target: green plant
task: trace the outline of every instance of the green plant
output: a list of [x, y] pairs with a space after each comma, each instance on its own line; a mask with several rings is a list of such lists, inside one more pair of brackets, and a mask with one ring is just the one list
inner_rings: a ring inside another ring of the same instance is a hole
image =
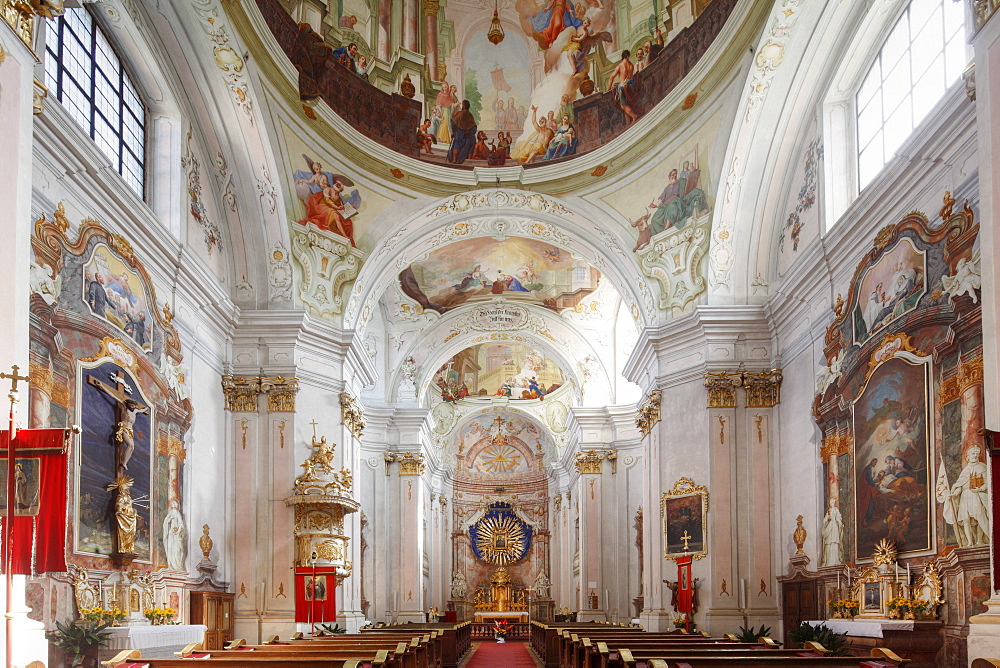
[[322, 624], [322, 623], [318, 625], [321, 630], [327, 633], [334, 634], [346, 634], [348, 629], [340, 627], [338, 623], [330, 624]]
[[100, 647], [106, 645], [110, 634], [105, 630], [110, 624], [90, 625], [86, 624], [80, 625], [74, 621], [66, 624], [56, 621], [56, 630], [48, 633], [47, 638], [55, 645], [68, 655], [73, 656], [71, 666], [77, 666], [85, 653], [93, 647]]
[[815, 627], [804, 622], [800, 626], [789, 633], [789, 637], [795, 642], [801, 645], [809, 641], [813, 641], [822, 645], [834, 656], [850, 656], [850, 644], [847, 640], [847, 634], [835, 632], [824, 624]]
[[771, 627], [767, 627], [762, 624], [758, 630], [753, 627], [745, 628], [742, 626], [739, 627], [739, 631], [736, 635], [739, 643], [756, 643], [758, 639], [763, 636], [768, 638], [771, 631]]

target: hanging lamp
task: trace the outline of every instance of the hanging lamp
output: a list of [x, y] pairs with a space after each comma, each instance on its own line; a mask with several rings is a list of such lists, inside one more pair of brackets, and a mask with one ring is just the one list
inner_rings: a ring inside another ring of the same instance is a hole
[[495, 6], [494, 16], [491, 23], [487, 38], [492, 44], [497, 45], [506, 37], [498, 15], [498, 0], [496, 1]]

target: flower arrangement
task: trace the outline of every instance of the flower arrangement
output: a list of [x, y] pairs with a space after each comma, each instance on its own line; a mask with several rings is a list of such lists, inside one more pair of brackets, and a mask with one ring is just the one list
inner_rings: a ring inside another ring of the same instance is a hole
[[901, 617], [905, 618], [914, 619], [918, 616], [924, 614], [929, 606], [929, 602], [922, 599], [909, 599], [901, 597], [897, 597], [887, 601], [887, 606], [890, 618], [897, 618]]
[[168, 623], [178, 612], [172, 608], [146, 608], [143, 615], [155, 625], [160, 625]]
[[498, 642], [505, 642], [505, 638], [508, 632], [508, 621], [503, 619], [494, 621], [494, 633]]
[[686, 616], [678, 616], [673, 619], [672, 622], [675, 628], [682, 628], [686, 627], [687, 621]]
[[839, 600], [831, 601], [829, 605], [834, 614], [834, 617], [847, 618], [854, 617], [860, 610], [860, 605], [858, 601], [853, 599], [841, 599]]
[[92, 625], [99, 623], [103, 623], [107, 626], [118, 626], [127, 615], [125, 611], [117, 607], [106, 609], [96, 606], [92, 608], [80, 608], [80, 614], [84, 621]]

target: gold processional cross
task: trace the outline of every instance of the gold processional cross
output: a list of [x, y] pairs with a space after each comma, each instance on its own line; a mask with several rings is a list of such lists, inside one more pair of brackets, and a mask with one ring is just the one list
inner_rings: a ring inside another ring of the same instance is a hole
[[680, 540], [684, 541], [684, 551], [688, 553], [689, 549], [688, 542], [694, 538], [689, 535], [686, 529], [680, 539]]

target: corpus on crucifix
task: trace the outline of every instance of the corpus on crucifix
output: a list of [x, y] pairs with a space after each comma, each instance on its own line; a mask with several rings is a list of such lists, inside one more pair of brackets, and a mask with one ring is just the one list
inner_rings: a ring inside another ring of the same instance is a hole
[[100, 390], [114, 402], [116, 428], [113, 437], [113, 444], [115, 448], [115, 477], [120, 478], [124, 476], [134, 449], [134, 425], [138, 414], [149, 412], [149, 408], [137, 402], [129, 396], [130, 390], [126, 384], [126, 379], [122, 372], [118, 371], [116, 375], [108, 377], [115, 382], [114, 388], [92, 376], [87, 376], [87, 382]]

